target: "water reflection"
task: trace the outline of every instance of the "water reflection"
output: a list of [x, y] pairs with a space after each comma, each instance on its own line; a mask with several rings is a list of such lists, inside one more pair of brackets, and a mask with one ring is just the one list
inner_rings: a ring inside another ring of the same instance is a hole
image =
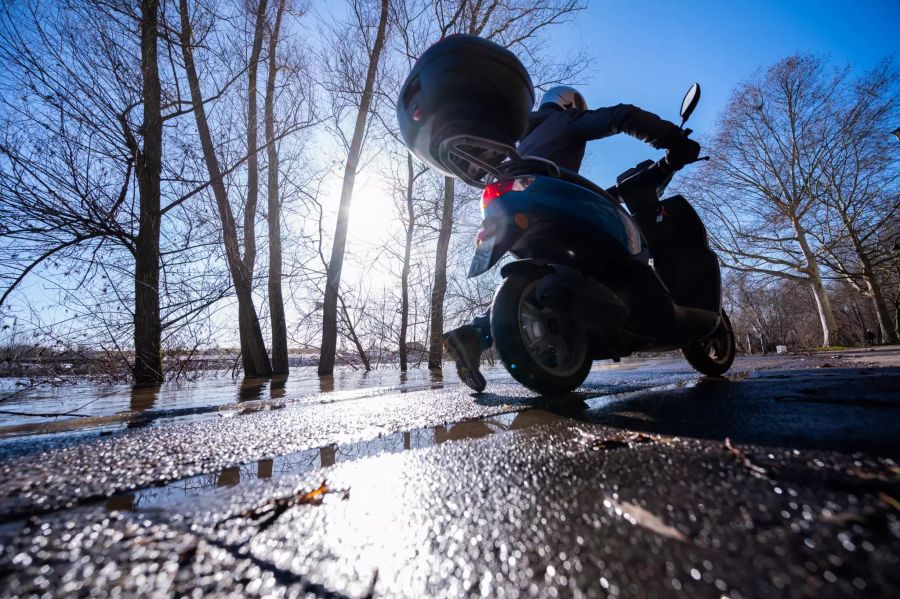
[[240, 483], [240, 467], [235, 466], [223, 469], [219, 474], [215, 485], [219, 487], [234, 486]]
[[438, 370], [430, 370], [429, 373], [430, 382], [429, 389], [440, 389], [444, 387], [444, 380], [442, 371]]
[[325, 446], [319, 449], [319, 459], [321, 467], [326, 467], [334, 465], [336, 463], [337, 451], [337, 446], [332, 444], [332, 445]]
[[492, 434], [496, 431], [491, 428], [486, 420], [475, 420], [473, 421], [461, 422], [449, 427], [441, 426], [434, 427], [434, 443], [439, 444], [448, 441], [484, 437]]
[[270, 382], [270, 386], [269, 395], [271, 399], [279, 399], [285, 397], [287, 388], [288, 375], [275, 375]]
[[105, 505], [106, 509], [110, 511], [134, 511], [137, 507], [135, 503], [135, 493], [124, 493], [110, 497], [106, 500]]
[[175, 481], [168, 485], [139, 490], [110, 498], [105, 504], [109, 510], [131, 510], [169, 507], [178, 502], [197, 498], [201, 494], [217, 488], [230, 487], [255, 479], [270, 479], [289, 474], [302, 474], [319, 468], [332, 466], [338, 463], [386, 453], [398, 453], [409, 449], [424, 448], [448, 442], [484, 437], [505, 431], [519, 430], [560, 421], [572, 421], [565, 416], [538, 409], [530, 409], [515, 413], [439, 426], [416, 429], [382, 436], [371, 440], [342, 444], [334, 444], [261, 460], [247, 464], [225, 468], [218, 472]]
[[258, 400], [262, 398], [262, 392], [263, 388], [269, 381], [269, 379], [263, 378], [246, 378], [241, 381], [239, 386], [237, 399], [238, 403]]
[[[312, 397], [320, 393], [349, 392], [380, 388], [394, 392], [404, 392], [437, 389], [457, 382], [455, 372], [431, 372], [425, 369], [412, 369], [406, 372], [388, 368], [367, 372], [340, 370], [333, 376], [319, 377], [312, 367], [294, 368], [289, 377], [235, 379], [214, 372], [197, 380], [167, 383], [156, 387], [133, 388], [129, 385], [100, 385], [86, 380], [55, 387], [39, 387], [16, 393], [14, 398], [4, 402], [4, 408], [16, 414], [0, 414], [0, 437], [90, 428], [123, 422], [132, 426], [144, 426], [159, 418], [195, 417], [202, 413], [214, 414], [224, 405], [284, 398], [299, 399]], [[21, 380], [12, 378], [0, 378], [0, 394], [9, 389], [16, 391]], [[496, 370], [495, 376], [505, 378], [506, 374]], [[46, 417], [48, 413], [58, 414], [58, 417]]]
[[160, 386], [148, 386], [140, 387], [136, 386], [131, 389], [129, 407], [128, 428], [139, 428], [147, 425], [152, 422], [152, 418], [147, 414], [155, 405], [159, 396], [161, 388]]

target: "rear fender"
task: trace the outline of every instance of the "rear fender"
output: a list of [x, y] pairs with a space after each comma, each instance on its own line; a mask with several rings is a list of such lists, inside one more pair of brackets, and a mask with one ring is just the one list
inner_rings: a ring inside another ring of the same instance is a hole
[[543, 304], [563, 309], [575, 311], [579, 317], [595, 321], [601, 321], [611, 317], [617, 320], [625, 317], [628, 313], [627, 307], [613, 291], [595, 279], [586, 276], [577, 269], [562, 264], [554, 264], [532, 259], [527, 259], [508, 263], [501, 270], [501, 276], [505, 278], [516, 274], [537, 277], [545, 277], [538, 289], [538, 296]]
[[554, 273], [558, 265], [553, 265], [537, 259], [524, 259], [508, 263], [502, 267], [500, 273], [502, 278], [506, 278], [514, 274], [531, 275], [539, 276]]

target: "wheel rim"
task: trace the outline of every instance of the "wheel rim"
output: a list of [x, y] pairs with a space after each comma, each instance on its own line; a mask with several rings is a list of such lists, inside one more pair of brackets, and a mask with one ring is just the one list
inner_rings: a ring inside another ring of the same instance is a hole
[[731, 333], [726, 326], [724, 320], [714, 334], [706, 339], [701, 341], [700, 345], [703, 351], [713, 362], [721, 364], [727, 362], [729, 358]]
[[518, 319], [525, 347], [532, 360], [550, 375], [561, 377], [570, 376], [578, 372], [587, 356], [587, 344], [584, 335], [579, 335], [572, 320], [566, 315], [539, 304], [536, 297], [537, 281], [528, 285], [519, 298]]

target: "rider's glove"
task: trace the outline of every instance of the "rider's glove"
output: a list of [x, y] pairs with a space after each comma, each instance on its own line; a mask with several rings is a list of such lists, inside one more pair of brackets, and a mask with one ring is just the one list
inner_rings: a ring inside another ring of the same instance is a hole
[[695, 141], [685, 136], [680, 136], [674, 140], [667, 150], [666, 157], [667, 162], [676, 170], [698, 159], [700, 151], [700, 145]]

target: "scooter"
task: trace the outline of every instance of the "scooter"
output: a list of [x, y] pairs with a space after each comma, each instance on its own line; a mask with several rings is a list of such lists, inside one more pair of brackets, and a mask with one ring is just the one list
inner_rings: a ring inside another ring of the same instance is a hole
[[[665, 160], [645, 161], [621, 174], [610, 189], [602, 189], [585, 178], [543, 159], [519, 156], [510, 146], [471, 136], [461, 136], [442, 145], [445, 161], [460, 179], [484, 185], [482, 177], [471, 178], [472, 165], [489, 175], [481, 197], [483, 222], [475, 240], [476, 247], [467, 276], [478, 277], [510, 253], [515, 259], [501, 266], [502, 281], [494, 294], [490, 329], [499, 358], [515, 380], [544, 395], [571, 392], [585, 381], [594, 360], [611, 359], [616, 361], [635, 352], [658, 352], [680, 349], [689, 364], [704, 375], [720, 376], [730, 368], [735, 354], [735, 340], [731, 324], [721, 304], [720, 272], [717, 255], [710, 249], [704, 225], [687, 200], [679, 195], [661, 199], [675, 171]], [[700, 86], [695, 83], [685, 96], [680, 111], [683, 127], [700, 99]], [[483, 160], [483, 156], [505, 153], [507, 158], [499, 164]]]

